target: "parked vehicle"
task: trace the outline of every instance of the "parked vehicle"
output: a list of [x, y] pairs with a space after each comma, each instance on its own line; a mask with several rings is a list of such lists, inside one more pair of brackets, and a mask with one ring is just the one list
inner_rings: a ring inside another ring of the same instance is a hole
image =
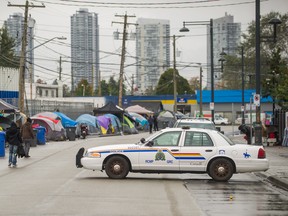
[[268, 160], [263, 146], [254, 145], [236, 144], [223, 134], [215, 130], [211, 130], [195, 128], [186, 127], [180, 128], [167, 128], [157, 132], [146, 139], [142, 138], [137, 144], [122, 144], [99, 146], [85, 150], [84, 148], [80, 148], [76, 156], [76, 167], [91, 170], [105, 171], [110, 178], [117, 179], [125, 178], [129, 172], [152, 173], [207, 173], [210, 177], [216, 181], [227, 181], [232, 177], [234, 173], [242, 173], [264, 171], [268, 170], [269, 166]]
[[230, 124], [229, 120], [226, 118], [224, 118], [220, 116], [215, 116], [214, 121], [215, 125], [226, 125]]
[[198, 128], [209, 129], [216, 130], [216, 128], [213, 122], [210, 120], [206, 118], [201, 118], [195, 117], [197, 118], [189, 117], [191, 118], [186, 118], [178, 119], [175, 123], [173, 127], [176, 128], [180, 128], [184, 126], [189, 126], [191, 128]]

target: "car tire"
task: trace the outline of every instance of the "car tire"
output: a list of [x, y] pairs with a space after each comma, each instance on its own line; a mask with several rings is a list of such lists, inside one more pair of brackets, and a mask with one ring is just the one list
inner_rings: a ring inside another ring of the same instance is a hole
[[120, 156], [111, 156], [113, 157], [109, 158], [105, 165], [105, 171], [109, 178], [116, 179], [120, 179], [124, 178], [128, 175], [129, 171], [129, 165], [128, 161], [124, 158]]
[[218, 158], [220, 159], [216, 159], [210, 164], [208, 172], [210, 177], [216, 181], [220, 181], [221, 182], [227, 181], [232, 177], [233, 173], [233, 166], [230, 160], [223, 158]]

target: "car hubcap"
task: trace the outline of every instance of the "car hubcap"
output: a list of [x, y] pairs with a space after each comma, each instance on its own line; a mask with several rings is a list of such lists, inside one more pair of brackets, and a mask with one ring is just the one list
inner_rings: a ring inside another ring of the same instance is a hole
[[114, 172], [119, 172], [121, 168], [119, 164], [115, 164], [113, 167]]
[[225, 172], [225, 168], [223, 167], [219, 167], [218, 170], [219, 175], [220, 174], [224, 174]]

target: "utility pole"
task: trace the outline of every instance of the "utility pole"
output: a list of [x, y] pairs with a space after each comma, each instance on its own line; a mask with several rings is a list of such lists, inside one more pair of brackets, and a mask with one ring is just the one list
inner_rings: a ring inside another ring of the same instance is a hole
[[133, 97], [134, 91], [134, 74], [132, 74], [132, 79], [131, 90], [131, 94]]
[[174, 108], [173, 110], [175, 114], [177, 111], [177, 87], [176, 72], [176, 43], [175, 45], [176, 40], [176, 36], [174, 34], [173, 37], [173, 82], [174, 86], [173, 90], [174, 94]]
[[119, 83], [119, 91], [118, 106], [122, 107], [122, 103], [123, 89], [123, 77], [124, 71], [125, 53], [125, 47], [127, 38], [127, 26], [131, 24], [135, 25], [137, 24], [131, 23], [127, 23], [127, 18], [130, 17], [136, 17], [134, 16], [128, 16], [126, 13], [124, 16], [122, 15], [115, 15], [116, 17], [124, 17], [124, 22], [112, 22], [113, 25], [113, 23], [124, 24], [123, 29], [122, 47], [121, 56], [120, 70]]
[[62, 70], [62, 58], [60, 55], [59, 66], [59, 80], [61, 80]]
[[101, 71], [99, 71], [98, 85], [98, 96], [100, 97], [102, 93], [102, 90], [101, 87], [102, 89], [101, 84]]
[[25, 8], [24, 19], [24, 25], [22, 39], [22, 43], [20, 61], [19, 81], [19, 88], [18, 105], [20, 112], [24, 112], [24, 105], [25, 85], [25, 62], [26, 52], [27, 40], [28, 16], [28, 11], [29, 7], [35, 8], [38, 7], [44, 8], [45, 7], [42, 3], [42, 5], [30, 5], [28, 0], [26, 0], [26, 1], [25, 5], [21, 5], [8, 3], [7, 7], [23, 7]]
[[200, 66], [200, 117], [204, 116], [203, 115], [202, 100], [203, 96], [202, 95], [202, 75], [203, 73], [202, 66]]

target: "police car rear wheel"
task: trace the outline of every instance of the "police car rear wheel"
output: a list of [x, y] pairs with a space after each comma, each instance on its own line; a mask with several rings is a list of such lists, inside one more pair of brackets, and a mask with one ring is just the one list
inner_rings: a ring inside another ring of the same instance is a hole
[[120, 156], [114, 156], [110, 158], [109, 158], [105, 166], [105, 171], [106, 173], [110, 178], [117, 179], [125, 178], [128, 174], [129, 170], [129, 165], [126, 159]]
[[209, 176], [210, 176], [216, 181], [227, 181], [232, 177], [233, 173], [233, 167], [232, 163], [228, 160], [223, 158], [220, 158], [215, 160], [210, 164], [209, 169]]

